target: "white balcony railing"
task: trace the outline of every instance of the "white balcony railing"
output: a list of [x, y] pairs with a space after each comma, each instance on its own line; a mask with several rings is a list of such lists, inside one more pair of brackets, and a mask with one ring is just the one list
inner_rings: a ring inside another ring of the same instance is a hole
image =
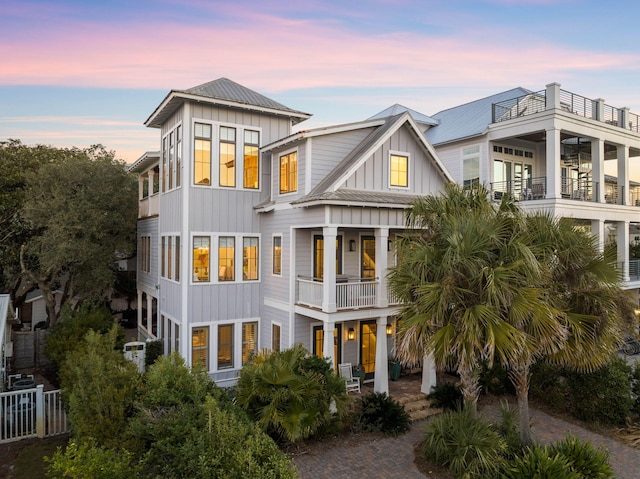
[[151, 216], [159, 215], [159, 195], [155, 193], [155, 195], [141, 199], [139, 202], [139, 218], [143, 218]]
[[[351, 278], [341, 277], [339, 282], [335, 284], [336, 292], [336, 309], [339, 310], [365, 308], [376, 307], [376, 294], [379, 283], [378, 279], [366, 278]], [[321, 279], [309, 277], [300, 276], [297, 278], [298, 288], [297, 303], [306, 305], [318, 308], [322, 308], [323, 296], [323, 288], [324, 284]]]

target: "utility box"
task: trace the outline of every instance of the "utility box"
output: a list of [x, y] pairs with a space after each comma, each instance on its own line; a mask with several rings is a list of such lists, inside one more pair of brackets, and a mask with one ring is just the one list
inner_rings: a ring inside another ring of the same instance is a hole
[[125, 343], [124, 348], [124, 357], [129, 360], [136, 364], [140, 373], [144, 373], [145, 367], [146, 343], [138, 341], [131, 342]]

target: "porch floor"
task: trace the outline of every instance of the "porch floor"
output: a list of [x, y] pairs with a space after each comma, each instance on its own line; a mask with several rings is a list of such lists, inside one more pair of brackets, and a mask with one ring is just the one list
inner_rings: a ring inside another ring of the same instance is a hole
[[[419, 372], [402, 374], [398, 381], [389, 380], [389, 396], [398, 401], [411, 398], [421, 394], [422, 372], [418, 371]], [[369, 394], [373, 392], [374, 388], [374, 381], [366, 382], [361, 389], [361, 394]]]

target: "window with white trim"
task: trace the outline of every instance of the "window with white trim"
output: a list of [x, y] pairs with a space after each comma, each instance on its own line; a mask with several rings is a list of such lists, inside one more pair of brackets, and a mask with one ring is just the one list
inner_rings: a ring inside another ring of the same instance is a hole
[[208, 370], [209, 366], [208, 356], [209, 354], [209, 326], [202, 326], [192, 328], [192, 349], [191, 353], [192, 361], [191, 360], [192, 367], [200, 366]]
[[479, 185], [480, 159], [480, 148], [478, 144], [473, 146], [462, 148], [462, 159], [463, 181], [463, 188], [467, 189], [475, 187]]
[[234, 364], [233, 355], [233, 346], [234, 324], [226, 324], [224, 325], [219, 325], [218, 328], [217, 370], [233, 368]]
[[235, 179], [236, 151], [236, 128], [221, 126], [219, 131], [220, 135], [219, 148], [219, 159], [220, 163], [219, 174], [219, 185], [225, 187], [235, 187], [236, 183]]
[[247, 281], [258, 280], [259, 254], [259, 242], [257, 237], [243, 237], [243, 280]]
[[297, 192], [297, 153], [296, 151], [280, 156], [280, 172], [279, 176], [280, 180], [280, 185], [279, 190], [281, 194], [286, 193]]
[[274, 275], [282, 275], [282, 236], [273, 236], [272, 254], [273, 262], [273, 267], [272, 271]]
[[199, 185], [211, 185], [211, 125], [200, 123], [194, 123], [194, 184]]
[[391, 153], [389, 161], [389, 185], [392, 187], [408, 188], [408, 179], [409, 159], [408, 155], [404, 155]]
[[244, 152], [243, 175], [243, 187], [249, 189], [257, 189], [259, 186], [259, 162], [258, 158], [259, 146], [259, 132], [251, 130], [244, 130]]
[[272, 350], [275, 351], [280, 351], [281, 347], [281, 326], [278, 324], [273, 323], [272, 326]]
[[258, 341], [257, 343], [258, 326], [257, 322], [242, 323], [242, 365], [246, 364], [251, 358], [251, 357], [257, 353], [257, 349]]

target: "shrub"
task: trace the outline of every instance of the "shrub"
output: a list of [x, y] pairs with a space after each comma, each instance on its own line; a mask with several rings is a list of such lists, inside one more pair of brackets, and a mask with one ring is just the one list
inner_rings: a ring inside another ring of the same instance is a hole
[[609, 462], [609, 455], [608, 451], [594, 447], [591, 443], [580, 440], [574, 436], [569, 435], [564, 439], [549, 447], [551, 454], [559, 454], [567, 459], [571, 469], [584, 479], [614, 479], [615, 476]]
[[432, 392], [426, 397], [432, 401], [432, 406], [435, 407], [454, 411], [462, 409], [464, 404], [461, 386], [450, 382], [442, 382], [433, 387]]
[[516, 393], [506, 371], [500, 364], [496, 363], [490, 368], [485, 364], [484, 364], [479, 378], [482, 390], [485, 394], [498, 395], [511, 394]]
[[490, 423], [477, 416], [469, 410], [447, 412], [433, 420], [426, 428], [426, 438], [422, 447], [422, 451], [427, 460], [432, 461], [439, 465], [448, 466], [456, 478], [491, 478], [497, 476], [503, 460], [502, 455], [506, 449], [505, 442]]
[[510, 459], [522, 453], [524, 446], [522, 442], [519, 426], [519, 421], [516, 411], [505, 401], [503, 401], [500, 410], [500, 421], [497, 425], [497, 430], [498, 432], [505, 442], [505, 457]]
[[523, 456], [517, 456], [509, 466], [505, 466], [502, 472], [502, 476], [506, 479], [582, 479], [581, 475], [571, 469], [570, 464], [567, 458], [558, 453], [552, 454], [547, 446], [533, 446], [527, 450]]
[[631, 378], [632, 389], [633, 399], [634, 399], [633, 412], [636, 414], [640, 414], [640, 364], [637, 362], [635, 362]]
[[355, 423], [356, 429], [374, 432], [381, 432], [391, 435], [395, 437], [409, 430], [410, 426], [410, 416], [405, 410], [403, 405], [391, 398], [385, 393], [374, 393], [363, 396], [359, 399], [359, 408], [358, 417]]
[[631, 395], [631, 368], [621, 359], [613, 356], [610, 361], [600, 369], [592, 373], [583, 374], [577, 373], [567, 373], [567, 386], [573, 414], [579, 419], [588, 421], [622, 425], [630, 415], [634, 401]]
[[532, 370], [529, 393], [530, 397], [538, 399], [542, 401], [549, 406], [557, 410], [563, 410], [568, 408], [567, 389], [563, 372], [560, 367], [543, 362], [538, 362], [532, 366]]
[[119, 453], [115, 451], [97, 446], [94, 441], [86, 441], [81, 443], [71, 440], [63, 452], [59, 447], [52, 458], [44, 458], [49, 464], [47, 471], [47, 476], [53, 478], [62, 478], [83, 479], [87, 478], [100, 479], [119, 479], [127, 477], [140, 477], [140, 467], [132, 463], [132, 454], [125, 451]]
[[155, 363], [158, 358], [163, 355], [163, 350], [164, 346], [163, 341], [159, 340], [155, 341], [149, 341], [146, 343], [145, 360], [145, 367], [148, 368]]

